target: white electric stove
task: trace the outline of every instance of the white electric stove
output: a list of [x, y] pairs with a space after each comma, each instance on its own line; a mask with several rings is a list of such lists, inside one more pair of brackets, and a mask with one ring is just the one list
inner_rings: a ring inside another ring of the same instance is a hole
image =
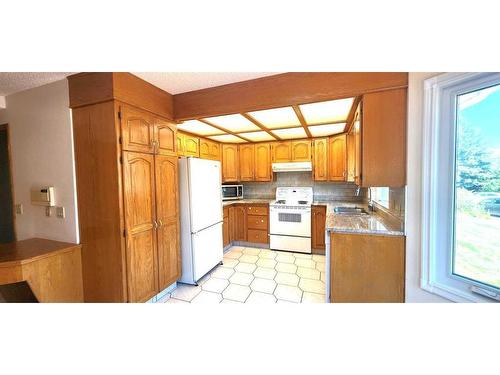
[[313, 197], [313, 187], [278, 187], [276, 191], [276, 200], [270, 204], [270, 248], [272, 249], [306, 253], [311, 253], [311, 208]]

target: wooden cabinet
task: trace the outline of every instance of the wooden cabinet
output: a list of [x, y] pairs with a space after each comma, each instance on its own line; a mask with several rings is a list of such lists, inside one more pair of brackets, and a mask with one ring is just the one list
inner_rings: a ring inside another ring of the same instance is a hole
[[178, 279], [180, 272], [178, 187], [176, 144], [176, 129], [170, 121], [128, 105], [113, 100], [72, 109], [75, 156], [76, 178], [78, 196], [79, 214], [80, 238], [82, 246], [82, 266], [84, 297], [86, 302], [144, 302]]
[[128, 297], [130, 302], [146, 301], [158, 292], [157, 253], [156, 225], [155, 186], [155, 175], [154, 156], [148, 154], [128, 152], [123, 152], [123, 176], [124, 198], [124, 216], [126, 232], [126, 254]]
[[223, 144], [222, 147], [223, 154], [222, 161], [222, 182], [237, 182], [239, 179], [239, 163], [238, 146], [234, 144]]
[[235, 239], [235, 207], [236, 206], [232, 205], [228, 207], [228, 228], [229, 242], [233, 242]]
[[315, 181], [328, 181], [328, 138], [314, 139], [313, 150], [313, 177]]
[[230, 234], [229, 219], [229, 207], [224, 207], [223, 210], [223, 246], [225, 247], [230, 244], [231, 240]]
[[156, 209], [158, 260], [158, 268], [159, 290], [163, 290], [180, 278], [181, 272], [181, 267], [179, 215], [178, 178], [178, 159], [174, 156], [170, 156], [156, 155], [155, 160], [156, 200]]
[[255, 146], [255, 154], [254, 161], [255, 165], [254, 169], [255, 171], [254, 176], [254, 180], [263, 182], [272, 180], [271, 159], [271, 145], [268, 143], [256, 143]]
[[255, 146], [252, 144], [247, 144], [243, 145], [239, 145], [239, 171], [240, 181], [253, 181], [255, 177]]
[[330, 301], [351, 303], [356, 302], [404, 302], [405, 259], [404, 250], [405, 237], [363, 234], [346, 234], [333, 232], [331, 236], [330, 289]]
[[298, 162], [306, 162], [311, 161], [311, 140], [300, 140], [298, 141], [291, 141], [291, 161]]
[[312, 206], [311, 229], [312, 236], [311, 241], [312, 241], [311, 245], [313, 253], [318, 254], [325, 255], [325, 238], [326, 210], [326, 206]]
[[272, 144], [272, 148], [273, 162], [277, 163], [282, 162], [290, 162], [292, 158], [291, 142], [287, 141], [283, 141], [285, 142], [275, 142]]
[[361, 186], [366, 187], [374, 186], [397, 187], [402, 187], [406, 185], [406, 124], [407, 92], [406, 88], [366, 94], [363, 97], [361, 133], [362, 137], [362, 163]]
[[248, 205], [246, 210], [247, 216], [247, 241], [254, 243], [269, 243], [269, 220], [268, 205]]
[[219, 143], [204, 138], [200, 138], [199, 140], [200, 158], [208, 159], [213, 160], [220, 160], [221, 158], [220, 154], [221, 152], [221, 147]]
[[180, 156], [187, 156], [200, 157], [199, 138], [194, 136], [183, 133], [177, 133], [177, 154]]
[[329, 138], [329, 158], [328, 162], [329, 168], [329, 181], [346, 181], [346, 165], [347, 161], [346, 156], [346, 135], [344, 134], [334, 136]]
[[352, 130], [354, 141], [353, 139], [354, 147], [354, 181], [358, 186], [361, 185], [362, 156], [362, 144], [361, 140], [362, 118], [362, 101], [358, 106], [355, 115], [355, 119]]
[[355, 139], [354, 131], [352, 129], [346, 136], [346, 142], [347, 164], [347, 177], [346, 181], [350, 182], [354, 182], [355, 180]]
[[245, 205], [235, 205], [234, 208], [234, 223], [233, 228], [234, 234], [233, 239], [237, 241], [247, 241], [246, 229], [247, 231], [246, 218], [246, 210]]

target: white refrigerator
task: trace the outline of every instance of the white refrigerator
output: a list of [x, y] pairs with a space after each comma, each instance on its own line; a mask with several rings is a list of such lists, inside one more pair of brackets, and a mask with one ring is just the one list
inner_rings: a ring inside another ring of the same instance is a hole
[[222, 232], [223, 218], [221, 182], [221, 162], [189, 157], [179, 159], [179, 180], [180, 214], [182, 261], [182, 275], [179, 281], [183, 283], [194, 284], [223, 260], [223, 236]]

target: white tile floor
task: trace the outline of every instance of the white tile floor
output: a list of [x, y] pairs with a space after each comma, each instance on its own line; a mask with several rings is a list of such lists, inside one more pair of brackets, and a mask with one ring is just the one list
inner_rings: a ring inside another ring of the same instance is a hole
[[198, 286], [181, 284], [161, 301], [168, 303], [257, 303], [257, 304], [290, 302], [295, 303], [323, 303], [325, 299], [325, 257], [320, 255], [313, 255], [269, 250], [246, 247], [233, 246], [224, 256], [223, 264], [217, 267], [200, 281]]

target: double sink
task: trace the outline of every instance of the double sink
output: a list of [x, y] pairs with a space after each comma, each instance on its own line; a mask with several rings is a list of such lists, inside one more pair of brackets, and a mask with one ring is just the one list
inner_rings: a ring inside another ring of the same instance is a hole
[[369, 215], [369, 214], [364, 208], [360, 207], [354, 207], [340, 206], [334, 208], [334, 212], [337, 214], [348, 215]]

